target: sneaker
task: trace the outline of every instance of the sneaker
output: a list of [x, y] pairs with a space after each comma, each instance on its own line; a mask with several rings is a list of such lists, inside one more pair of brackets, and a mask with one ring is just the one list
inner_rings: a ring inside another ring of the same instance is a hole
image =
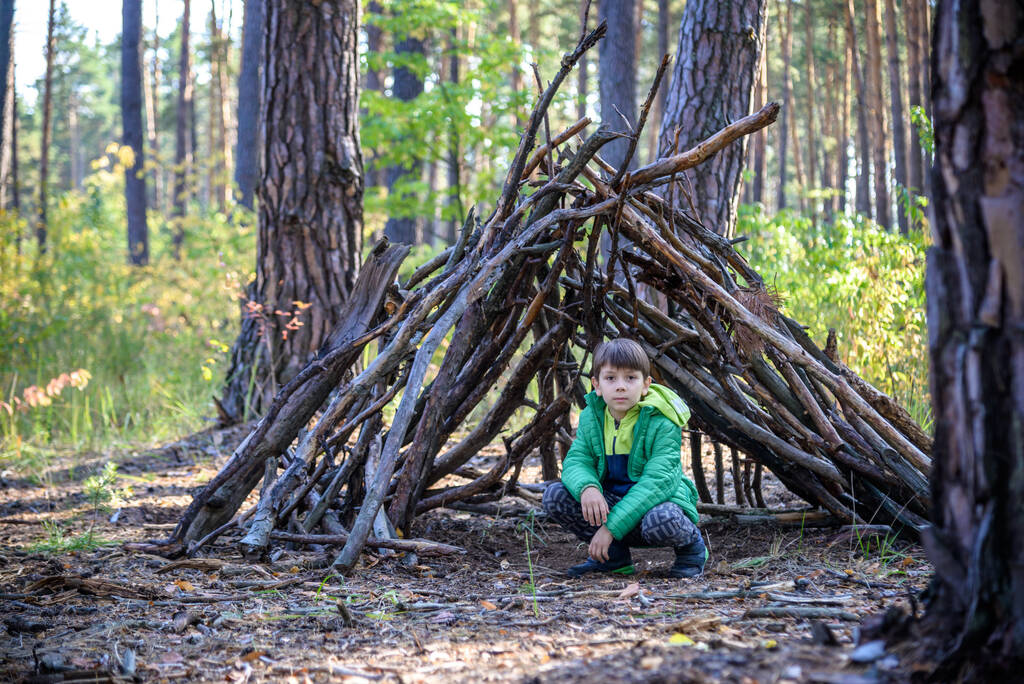
[[676, 558], [668, 573], [670, 578], [690, 578], [698, 576], [702, 573], [709, 554], [701, 537], [696, 542], [684, 548], [676, 550]]
[[622, 575], [633, 575], [635, 570], [628, 547], [623, 547], [613, 543], [609, 548], [608, 552], [609, 560], [601, 562], [589, 557], [586, 561], [568, 568], [567, 573], [570, 577], [579, 577], [591, 573], [612, 573]]

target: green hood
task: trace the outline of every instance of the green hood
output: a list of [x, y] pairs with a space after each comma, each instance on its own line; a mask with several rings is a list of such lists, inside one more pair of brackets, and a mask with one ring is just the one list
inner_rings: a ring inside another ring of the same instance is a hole
[[679, 396], [669, 388], [652, 382], [647, 393], [639, 402], [638, 407], [652, 406], [675, 424], [681, 428], [685, 426], [690, 416], [690, 410]]

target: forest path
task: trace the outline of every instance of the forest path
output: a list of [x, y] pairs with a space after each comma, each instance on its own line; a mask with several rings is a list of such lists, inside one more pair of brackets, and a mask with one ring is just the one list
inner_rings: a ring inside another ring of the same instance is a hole
[[[563, 569], [583, 559], [586, 548], [517, 500], [507, 500], [507, 514], [485, 515], [439, 509], [417, 519], [412, 535], [465, 548], [465, 556], [422, 557], [364, 555], [351, 578], [331, 575], [324, 552], [289, 550], [263, 565], [243, 562], [226, 535], [204, 551], [207, 556], [176, 567], [164, 558], [128, 553], [115, 544], [94, 550], [58, 550], [58, 533], [42, 528], [42, 520], [58, 521], [65, 544], [90, 528], [99, 539], [134, 543], [168, 534], [197, 486], [214, 475], [230, 449], [210, 441], [191, 450], [166, 450], [138, 455], [75, 457], [76, 467], [58, 463], [39, 474], [48, 485], [2, 473], [0, 485], [0, 608], [7, 631], [0, 635], [0, 681], [64, 681], [89, 669], [116, 682], [127, 648], [133, 651], [137, 676], [146, 681], [322, 682], [327, 681], [475, 682], [480, 681], [723, 682], [886, 682], [898, 655], [863, 666], [850, 663], [855, 629], [862, 617], [908, 603], [926, 584], [932, 573], [920, 547], [899, 541], [836, 539], [835, 529], [770, 528], [713, 520], [701, 522], [713, 554], [705, 575], [695, 580], [671, 580], [665, 575], [672, 555], [669, 550], [634, 550], [637, 575], [569, 580]], [[112, 524], [110, 511], [96, 516], [82, 483], [112, 456], [120, 463], [118, 486], [131, 485], [133, 492]], [[822, 618], [764, 617], [754, 611], [775, 606], [820, 610]], [[783, 504], [786, 493], [765, 485], [770, 507]], [[525, 468], [522, 480], [530, 482], [537, 468]], [[820, 645], [829, 632], [838, 644]]]

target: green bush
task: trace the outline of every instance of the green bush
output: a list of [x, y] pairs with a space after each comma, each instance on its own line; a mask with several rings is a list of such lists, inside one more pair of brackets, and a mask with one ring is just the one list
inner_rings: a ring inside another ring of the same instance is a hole
[[917, 230], [906, 236], [887, 232], [860, 216], [838, 215], [831, 225], [816, 226], [811, 219], [788, 210], [769, 218], [758, 206], [742, 206], [737, 233], [752, 238], [740, 248], [756, 271], [783, 297], [783, 311], [808, 328], [808, 333], [823, 347], [829, 328], [836, 329], [839, 357], [857, 373], [904, 405], [921, 425], [931, 426], [924, 296], [924, 276], [926, 241], [925, 231]]
[[[254, 266], [255, 232], [251, 215], [238, 210], [233, 220], [220, 214], [192, 215], [185, 220], [187, 235], [181, 261], [173, 259], [170, 227], [154, 212], [149, 220], [151, 264], [145, 267], [127, 266], [122, 173], [115, 168], [101, 168], [87, 178], [84, 189], [57, 198], [50, 210], [48, 252], [40, 255], [25, 221], [8, 215], [0, 226], [0, 390], [0, 459], [13, 459], [42, 446], [81, 448], [127, 442], [150, 443], [200, 428], [212, 413], [211, 399], [222, 381], [227, 350], [237, 333], [240, 313], [238, 297]], [[78, 369], [86, 370], [85, 382], [54, 382]], [[18, 232], [21, 236], [21, 255], [16, 249]]]

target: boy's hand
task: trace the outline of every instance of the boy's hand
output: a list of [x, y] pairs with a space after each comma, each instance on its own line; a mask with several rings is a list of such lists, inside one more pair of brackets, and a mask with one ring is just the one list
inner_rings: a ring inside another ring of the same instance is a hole
[[596, 526], [601, 526], [607, 521], [607, 517], [609, 512], [609, 508], [606, 500], [602, 493], [595, 487], [590, 486], [583, 490], [580, 498], [582, 513], [585, 520], [590, 524]]
[[611, 532], [602, 524], [591, 540], [588, 551], [591, 558], [601, 562], [606, 562], [608, 559], [608, 550], [613, 538]]

